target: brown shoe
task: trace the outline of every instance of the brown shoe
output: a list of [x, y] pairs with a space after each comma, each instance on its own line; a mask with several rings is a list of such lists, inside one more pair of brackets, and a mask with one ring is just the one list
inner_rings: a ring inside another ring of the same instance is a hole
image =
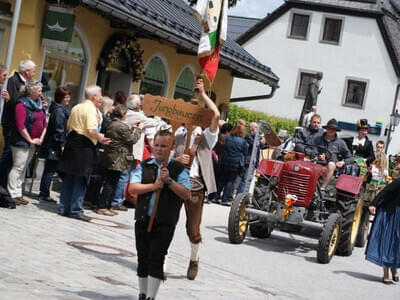
[[114, 213], [109, 210], [104, 208], [105, 209], [97, 209], [96, 212], [98, 214], [108, 216], [114, 216]]
[[17, 197], [12, 199], [14, 200], [14, 201], [16, 205], [26, 205], [30, 202], [22, 197]]
[[118, 215], [119, 214], [114, 208], [110, 208], [109, 211], [114, 215]]
[[199, 261], [190, 261], [187, 273], [187, 278], [190, 280], [194, 280], [196, 278], [198, 271], [198, 269]]

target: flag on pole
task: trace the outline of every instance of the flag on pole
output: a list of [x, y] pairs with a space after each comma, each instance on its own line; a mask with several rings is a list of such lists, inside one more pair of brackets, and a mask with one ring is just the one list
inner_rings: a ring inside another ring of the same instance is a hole
[[214, 79], [218, 69], [220, 50], [221, 47], [225, 41], [227, 36], [227, 22], [228, 0], [198, 0], [194, 13], [202, 26], [202, 31], [198, 51], [199, 61], [200, 65], [211, 84]]

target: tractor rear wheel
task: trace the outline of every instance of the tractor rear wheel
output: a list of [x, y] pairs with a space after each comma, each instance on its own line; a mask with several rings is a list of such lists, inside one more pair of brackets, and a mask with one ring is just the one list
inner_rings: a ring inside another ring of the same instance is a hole
[[339, 243], [341, 224], [341, 217], [338, 213], [333, 213], [329, 215], [328, 219], [323, 228], [319, 241], [317, 253], [317, 261], [322, 264], [329, 263], [331, 259], [335, 253]]
[[356, 241], [355, 246], [358, 247], [364, 247], [366, 243], [368, 237], [369, 227], [369, 218], [370, 216], [368, 208], [366, 208], [364, 207], [360, 225]]
[[341, 213], [342, 217], [342, 222], [341, 233], [339, 243], [337, 250], [337, 254], [344, 256], [350, 256], [352, 253], [355, 244], [361, 221], [362, 214], [363, 208], [363, 203], [361, 199], [355, 200], [339, 200], [339, 209]]
[[249, 230], [252, 236], [258, 238], [262, 238], [262, 239], [270, 237], [273, 230], [273, 227], [269, 225], [261, 223], [262, 224], [258, 223], [257, 224], [253, 224], [249, 225]]
[[233, 202], [230, 211], [228, 223], [228, 233], [230, 242], [234, 244], [241, 244], [245, 237], [249, 221], [249, 214], [245, 210], [249, 201], [249, 194], [243, 193], [237, 196]]

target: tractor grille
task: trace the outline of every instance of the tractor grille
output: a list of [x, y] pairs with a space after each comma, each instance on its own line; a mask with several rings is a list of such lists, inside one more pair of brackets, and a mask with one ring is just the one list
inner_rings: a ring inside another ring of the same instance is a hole
[[297, 196], [297, 201], [296, 206], [302, 206], [306, 204], [306, 197], [310, 182], [311, 176], [306, 174], [301, 174], [297, 172], [291, 172], [284, 170], [281, 175], [279, 186], [279, 201], [283, 202], [287, 194], [293, 194]]

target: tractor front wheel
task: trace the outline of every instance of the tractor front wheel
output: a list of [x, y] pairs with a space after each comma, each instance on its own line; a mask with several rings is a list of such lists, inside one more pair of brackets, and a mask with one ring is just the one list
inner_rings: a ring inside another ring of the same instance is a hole
[[318, 263], [324, 264], [329, 263], [331, 259], [335, 253], [339, 243], [341, 224], [341, 217], [338, 213], [333, 213], [329, 215], [328, 219], [323, 228], [319, 241], [317, 253], [317, 259]]
[[363, 203], [361, 199], [357, 200], [339, 201], [340, 209], [343, 220], [342, 221], [342, 227], [341, 234], [337, 251], [338, 254], [344, 256], [351, 256], [354, 246], [356, 242], [357, 235], [359, 231], [363, 209]]
[[249, 194], [243, 193], [237, 196], [233, 202], [230, 211], [228, 223], [228, 233], [230, 242], [234, 244], [240, 244], [245, 238], [249, 221], [249, 214], [245, 210], [249, 202]]

